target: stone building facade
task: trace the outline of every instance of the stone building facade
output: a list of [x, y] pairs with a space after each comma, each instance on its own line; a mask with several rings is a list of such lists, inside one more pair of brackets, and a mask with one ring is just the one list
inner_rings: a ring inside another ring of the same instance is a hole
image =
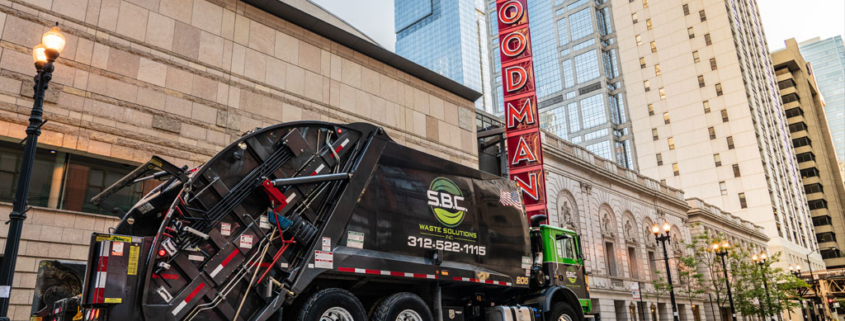
[[[547, 133], [544, 137], [544, 157], [547, 176], [547, 190], [550, 224], [574, 229], [581, 234], [584, 254], [594, 312], [601, 315], [601, 320], [672, 320], [672, 311], [668, 294], [657, 297], [652, 283], [659, 276], [653, 272], [658, 271], [666, 277], [661, 245], [657, 243], [651, 231], [652, 225], [667, 222], [671, 225], [671, 243], [667, 244], [673, 280], [677, 287], [680, 281], [677, 270], [678, 258], [689, 253], [683, 245], [706, 228], [724, 234], [737, 244], [765, 249], [768, 241], [763, 228], [725, 212], [696, 198], [685, 199], [684, 192], [622, 167], [611, 161], [601, 158], [581, 147]], [[706, 295], [689, 301], [677, 299], [680, 321], [715, 320]], [[636, 283], [643, 293], [643, 301], [634, 301], [631, 290]]]
[[[31, 48], [40, 42], [41, 34], [58, 22], [68, 42], [57, 63], [45, 104], [46, 124], [41, 135], [30, 205], [34, 206], [25, 222], [11, 298], [10, 316], [15, 320], [28, 320], [38, 262], [44, 259], [85, 260], [90, 233], [106, 231], [118, 221], [112, 216], [98, 214], [98, 210], [82, 202], [155, 154], [179, 165], [198, 165], [245, 132], [254, 128], [287, 121], [318, 120], [344, 123], [362, 121], [378, 124], [400, 143], [473, 167], [477, 167], [474, 101], [480, 94], [413, 64], [371, 42], [351, 27], [306, 1], [290, 1], [299, 7], [276, 1], [262, 9], [237, 0], [4, 0], [0, 2], [0, 165], [0, 215], [4, 221], [11, 209], [21, 152], [17, 144], [24, 136], [31, 105], [33, 65]], [[295, 14], [296, 24], [269, 12]], [[322, 35], [307, 30], [296, 23], [321, 27]], [[123, 201], [128, 204], [143, 191], [138, 190]], [[0, 236], [7, 236], [7, 226], [0, 224]]]

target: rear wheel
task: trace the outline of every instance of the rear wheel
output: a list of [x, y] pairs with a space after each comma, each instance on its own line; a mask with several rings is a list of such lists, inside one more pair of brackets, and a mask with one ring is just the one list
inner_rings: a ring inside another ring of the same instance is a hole
[[310, 296], [303, 304], [298, 314], [297, 321], [363, 321], [367, 320], [364, 308], [354, 295], [346, 290], [335, 288], [327, 288], [319, 291]]
[[581, 321], [580, 317], [576, 312], [569, 304], [560, 302], [554, 305], [551, 311], [549, 321]]
[[415, 294], [406, 292], [402, 292], [387, 297], [379, 302], [372, 316], [372, 321], [433, 321], [433, 317], [426, 304], [420, 297]]

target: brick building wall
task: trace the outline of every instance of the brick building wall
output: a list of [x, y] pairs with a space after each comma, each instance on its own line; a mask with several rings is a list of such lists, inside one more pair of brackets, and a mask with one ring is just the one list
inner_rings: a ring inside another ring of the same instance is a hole
[[[90, 156], [126, 164], [141, 164], [156, 154], [178, 165], [199, 165], [246, 130], [286, 121], [317, 120], [346, 123], [360, 121], [377, 123], [400, 143], [472, 167], [478, 167], [473, 102], [265, 12], [235, 0], [0, 0], [0, 140], [16, 142], [23, 138], [31, 105], [33, 66], [30, 49], [40, 42], [40, 35], [58, 21], [68, 43], [57, 62], [44, 107], [46, 123], [38, 145], [68, 153]], [[35, 208], [25, 223], [9, 315], [16, 320], [28, 319], [37, 262], [42, 258], [85, 260], [89, 233], [103, 232], [117, 223], [115, 218], [46, 208]], [[0, 219], [7, 220], [11, 205], [0, 202]], [[6, 235], [7, 226], [0, 224], [0, 238]]]

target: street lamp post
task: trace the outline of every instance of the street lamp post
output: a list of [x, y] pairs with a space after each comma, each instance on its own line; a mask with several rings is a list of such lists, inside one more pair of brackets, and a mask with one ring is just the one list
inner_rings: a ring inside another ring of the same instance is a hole
[[[805, 295], [808, 289], [805, 288], [797, 289], [799, 302], [801, 302], [804, 314], [804, 320], [811, 320], [810, 312], [810, 308], [806, 303], [804, 299], [804, 293]], [[802, 269], [800, 265], [796, 264], [795, 266], [789, 266], [789, 270], [791, 274], [793, 274], [796, 278], [801, 279], [801, 269]], [[791, 318], [791, 311], [790, 313], [790, 320]]]
[[767, 302], [767, 305], [763, 305], [763, 309], [764, 313], [772, 316], [772, 321], [775, 321], [775, 319], [773, 311], [769, 311], [766, 307], [771, 307], [771, 301], [768, 288], [768, 283], [766, 279], [765, 270], [766, 269], [765, 265], [767, 261], [767, 256], [765, 253], [761, 253], [758, 258], [758, 255], [753, 255], [752, 260], [760, 267], [762, 275]]
[[736, 321], [737, 319], [731, 290], [730, 283], [728, 276], [726, 260], [726, 256], [731, 245], [726, 241], [721, 244], [721, 246], [717, 243], [712, 244], [712, 248], [716, 255], [720, 257], [723, 268], [723, 271], [726, 285], [729, 302], [732, 316], [732, 321]]
[[60, 53], [64, 48], [66, 42], [58, 27], [54, 27], [42, 35], [42, 43], [33, 48], [33, 56], [37, 73], [34, 79], [34, 101], [26, 133], [27, 133], [13, 208], [9, 216], [9, 227], [3, 260], [0, 266], [0, 321], [9, 320], [8, 313], [9, 300], [23, 224], [26, 216], [28, 197], [38, 138], [41, 132], [40, 128], [43, 124], [42, 117], [45, 92], [51, 79], [54, 68], [53, 62], [57, 59]]
[[670, 290], [670, 296], [673, 313], [673, 321], [679, 321], [679, 314], [678, 314], [676, 302], [669, 263], [666, 243], [667, 241], [671, 242], [669, 232], [671, 227], [668, 222], [664, 222], [663, 227], [664, 234], [660, 232], [660, 228], [656, 224], [652, 226], [652, 231], [654, 234], [657, 241], [662, 243], [663, 249], [665, 268], [666, 269], [668, 285]]

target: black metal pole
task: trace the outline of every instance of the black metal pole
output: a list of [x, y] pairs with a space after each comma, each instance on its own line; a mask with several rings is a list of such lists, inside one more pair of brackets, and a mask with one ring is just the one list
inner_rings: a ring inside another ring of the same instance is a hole
[[666, 242], [669, 238], [668, 234], [657, 239], [662, 242], [663, 248], [664, 259], [665, 267], [667, 274], [667, 278], [668, 284], [670, 291], [670, 297], [672, 306], [673, 314], [673, 321], [679, 321], [679, 315], [677, 309], [675, 296], [674, 291], [674, 287], [672, 281], [670, 268], [666, 246]]
[[727, 291], [732, 317], [732, 321], [736, 321], [737, 319], [734, 304], [732, 297], [732, 293], [728, 276], [727, 267], [725, 258], [726, 252], [724, 253], [717, 253], [721, 260], [723, 267], [723, 271], [725, 279]]
[[775, 321], [775, 317], [774, 316], [775, 312], [774, 311], [770, 311], [768, 310], [773, 310], [775, 308], [771, 306], [772, 304], [768, 289], [768, 287], [765, 272], [765, 263], [760, 263], [762, 276], [764, 284], [764, 288], [766, 296], [766, 307], [771, 308], [769, 309], [765, 309], [764, 307], [764, 312], [768, 315], [772, 316], [771, 321]]
[[640, 298], [640, 303], [641, 307], [639, 309], [641, 313], [641, 318], [642, 321], [646, 321], [645, 316], [645, 311], [644, 311], [646, 307], [643, 301], [643, 296], [641, 282], [637, 281]]
[[53, 63], [58, 56], [58, 52], [47, 48], [46, 53], [49, 60], [45, 63], [35, 63], [37, 74], [34, 78], [35, 83], [33, 97], [34, 101], [28, 126], [26, 130], [27, 136], [25, 143], [23, 157], [12, 211], [9, 215], [9, 227], [3, 260], [0, 266], [0, 321], [8, 319], [9, 296], [14, 276], [14, 271], [19, 248], [23, 224], [26, 216], [28, 197], [38, 138], [41, 132], [40, 127], [42, 125], [43, 107], [45, 92], [51, 79], [54, 68]]

